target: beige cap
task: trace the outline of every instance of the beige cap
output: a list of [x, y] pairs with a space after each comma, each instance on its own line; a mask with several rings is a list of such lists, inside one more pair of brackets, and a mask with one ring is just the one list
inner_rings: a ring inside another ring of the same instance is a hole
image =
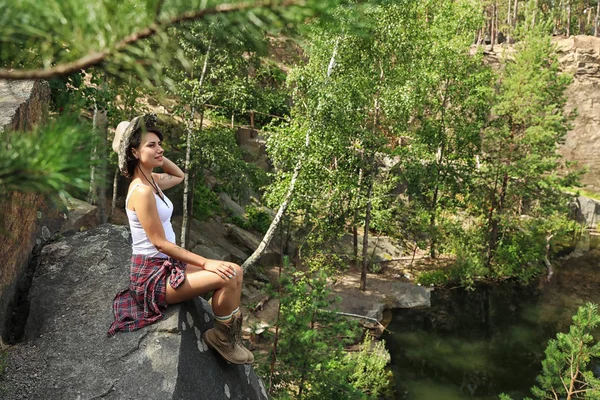
[[112, 144], [112, 148], [114, 152], [118, 154], [119, 152], [120, 146], [123, 136], [123, 134], [130, 123], [130, 121], [121, 121], [117, 126], [115, 130], [115, 135]]
[[132, 136], [133, 138], [135, 132], [140, 129], [144, 129], [156, 126], [157, 122], [157, 116], [153, 113], [149, 113], [134, 118], [130, 121], [123, 121], [119, 123], [115, 131], [115, 137], [112, 146], [117, 153], [119, 159], [118, 163], [122, 176], [131, 177], [127, 169], [127, 149], [131, 144]]

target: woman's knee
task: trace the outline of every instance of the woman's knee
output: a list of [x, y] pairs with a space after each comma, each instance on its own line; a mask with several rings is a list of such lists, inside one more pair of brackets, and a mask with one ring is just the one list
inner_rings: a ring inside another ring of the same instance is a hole
[[232, 264], [233, 269], [234, 267], [235, 275], [235, 279], [237, 283], [241, 285], [241, 284], [243, 281], [243, 270], [240, 266], [236, 264]]

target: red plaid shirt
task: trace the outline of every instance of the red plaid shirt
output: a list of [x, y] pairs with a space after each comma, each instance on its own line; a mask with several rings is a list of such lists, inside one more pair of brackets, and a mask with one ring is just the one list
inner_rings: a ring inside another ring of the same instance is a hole
[[115, 297], [113, 303], [113, 310], [115, 319], [107, 333], [109, 337], [120, 331], [134, 331], [161, 319], [167, 306], [166, 299], [166, 282], [168, 277], [170, 286], [176, 289], [185, 281], [185, 271], [187, 264], [171, 258], [150, 257], [143, 255], [131, 255], [130, 280], [129, 288], [118, 293]]

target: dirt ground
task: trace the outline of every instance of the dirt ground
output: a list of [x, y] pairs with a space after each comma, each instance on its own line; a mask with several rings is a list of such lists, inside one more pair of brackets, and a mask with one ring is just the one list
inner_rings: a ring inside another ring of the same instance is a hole
[[[367, 285], [365, 291], [359, 291], [361, 268], [354, 267], [334, 277], [331, 282], [332, 295], [341, 297], [341, 301], [336, 306], [340, 312], [365, 316], [367, 312], [382, 303], [386, 304], [388, 298], [393, 295], [393, 282], [413, 282], [420, 273], [444, 266], [449, 263], [449, 259], [437, 259], [433, 261], [423, 254], [416, 256], [414, 260], [410, 256], [382, 264], [380, 273], [367, 273]], [[263, 334], [250, 334], [251, 327], [255, 329], [261, 325], [273, 333], [278, 311], [278, 301], [274, 299], [269, 299], [262, 288], [266, 285], [266, 280], [274, 284], [277, 280], [278, 272], [278, 267], [274, 266], [267, 269], [258, 277], [250, 272], [247, 277], [242, 301], [245, 318], [244, 327], [245, 331], [244, 338], [254, 352], [258, 355], [258, 359], [267, 357], [270, 344]], [[373, 320], [357, 318], [362, 324], [376, 335], [380, 335], [391, 319], [391, 314], [389, 310], [383, 312], [383, 319], [378, 322]]]

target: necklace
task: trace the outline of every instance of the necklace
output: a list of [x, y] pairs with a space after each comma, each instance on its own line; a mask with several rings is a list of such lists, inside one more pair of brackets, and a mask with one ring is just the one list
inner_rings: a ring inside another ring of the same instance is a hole
[[138, 168], [148, 183], [152, 186], [159, 197], [169, 208], [168, 204], [164, 198], [164, 196], [158, 186], [155, 182], [152, 176], [150, 181], [147, 176], [144, 173], [138, 163]]

